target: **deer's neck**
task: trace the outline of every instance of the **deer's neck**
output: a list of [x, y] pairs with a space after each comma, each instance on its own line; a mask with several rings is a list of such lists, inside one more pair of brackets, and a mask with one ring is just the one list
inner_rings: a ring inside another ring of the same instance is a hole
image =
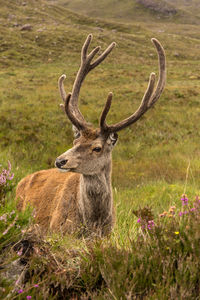
[[79, 206], [81, 218], [84, 224], [85, 225], [93, 230], [95, 229], [104, 235], [104, 231], [110, 231], [112, 227], [113, 219], [113, 203], [111, 181], [111, 163], [105, 167], [100, 173], [93, 175], [81, 175], [80, 188], [80, 201]]

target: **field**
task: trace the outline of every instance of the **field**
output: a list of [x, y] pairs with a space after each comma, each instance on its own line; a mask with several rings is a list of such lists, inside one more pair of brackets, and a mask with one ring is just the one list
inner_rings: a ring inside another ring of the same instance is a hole
[[[181, 196], [185, 193], [191, 202], [200, 194], [200, 152], [199, 148], [200, 128], [199, 116], [200, 112], [200, 50], [199, 25], [200, 7], [192, 0], [189, 7], [184, 5], [185, 1], [164, 1], [166, 5], [173, 6], [178, 12], [173, 16], [157, 11], [153, 11], [135, 1], [121, 1], [117, 0], [101, 1], [87, 1], [87, 11], [82, 1], [6, 0], [1, 0], [0, 17], [0, 167], [6, 169], [10, 160], [14, 177], [6, 187], [0, 186], [0, 216], [8, 216], [0, 219], [1, 256], [0, 261], [1, 283], [0, 294], [2, 299], [25, 299], [28, 295], [35, 299], [199, 299], [200, 288], [198, 278], [199, 268], [198, 255], [199, 247], [198, 216], [186, 218], [179, 222], [179, 213], [182, 208]], [[108, 118], [108, 123], [114, 123], [128, 116], [137, 109], [145, 91], [150, 73], [155, 72], [158, 79], [158, 66], [156, 50], [151, 42], [152, 37], [158, 38], [165, 50], [167, 62], [167, 84], [161, 97], [153, 108], [146, 113], [138, 122], [119, 133], [119, 141], [113, 152], [113, 165], [112, 182], [117, 218], [116, 225], [111, 236], [103, 240], [92, 241], [78, 240], [74, 237], [49, 236], [43, 240], [38, 234], [25, 231], [35, 221], [30, 210], [23, 214], [16, 211], [14, 199], [16, 185], [24, 176], [35, 171], [53, 167], [56, 157], [71, 147], [73, 140], [71, 125], [59, 107], [60, 99], [57, 86], [57, 80], [61, 74], [66, 73], [66, 90], [70, 92], [80, 61], [80, 50], [85, 39], [89, 32], [93, 34], [92, 48], [99, 44], [103, 50], [114, 40], [118, 45], [105, 61], [96, 69], [89, 74], [81, 89], [80, 108], [86, 119], [97, 127], [100, 114], [106, 100], [108, 92], [113, 91], [113, 103]], [[29, 268], [25, 284], [21, 283], [17, 284], [18, 275], [5, 276], [5, 267], [18, 258], [15, 247], [22, 240], [28, 241], [30, 249], [37, 249], [32, 259], [24, 257]], [[152, 212], [157, 225], [155, 235], [143, 233], [137, 221], [146, 206], [145, 216]], [[158, 215], [176, 205], [176, 219], [161, 221]], [[161, 234], [171, 236], [175, 232], [179, 233], [169, 241], [161, 240]], [[156, 275], [157, 266], [160, 271], [163, 264], [166, 269]], [[139, 251], [139, 245], [143, 251], [143, 255], [136, 255]], [[30, 24], [29, 29], [22, 27], [26, 24]], [[181, 261], [180, 268], [174, 266]], [[19, 295], [17, 290], [24, 290]], [[192, 284], [187, 286], [188, 279]]]

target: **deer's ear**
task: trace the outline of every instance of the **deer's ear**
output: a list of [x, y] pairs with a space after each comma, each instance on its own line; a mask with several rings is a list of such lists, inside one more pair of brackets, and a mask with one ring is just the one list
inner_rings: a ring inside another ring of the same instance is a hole
[[74, 133], [74, 138], [76, 139], [80, 137], [80, 132], [73, 124], [72, 129]]
[[118, 134], [116, 133], [111, 133], [108, 138], [108, 143], [112, 145], [113, 147], [115, 145], [118, 139]]

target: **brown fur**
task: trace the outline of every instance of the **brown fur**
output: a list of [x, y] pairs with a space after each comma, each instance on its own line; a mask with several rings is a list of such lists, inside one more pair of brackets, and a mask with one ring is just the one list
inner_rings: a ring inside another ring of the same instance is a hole
[[[74, 208], [76, 206], [77, 196], [77, 186], [80, 180], [80, 174], [70, 173], [62, 173], [58, 171], [60, 170], [56, 169], [43, 170], [32, 174], [27, 176], [20, 181], [17, 187], [16, 193], [16, 197], [18, 201], [17, 205], [19, 210], [24, 210], [27, 205], [29, 205], [35, 208], [36, 222], [39, 223], [43, 230], [43, 231], [47, 231], [50, 227], [51, 221], [58, 218], [58, 213], [59, 209], [65, 210], [66, 207], [59, 207], [63, 204], [58, 203], [58, 199], [65, 197], [65, 193], [72, 195], [70, 200], [72, 200], [68, 204], [69, 209], [68, 210], [67, 217], [69, 220], [73, 220], [77, 218]], [[62, 223], [62, 220], [61, 220], [54, 223], [53, 230], [60, 230], [59, 223]], [[69, 222], [71, 228], [75, 226], [74, 222]]]

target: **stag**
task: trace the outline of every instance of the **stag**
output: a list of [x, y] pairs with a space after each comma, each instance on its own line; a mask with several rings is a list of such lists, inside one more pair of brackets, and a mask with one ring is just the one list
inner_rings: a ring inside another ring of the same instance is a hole
[[159, 98], [164, 88], [166, 77], [166, 66], [164, 50], [158, 40], [153, 37], [152, 41], [158, 53], [159, 65], [159, 78], [155, 88], [155, 74], [151, 73], [149, 80], [148, 86], [138, 109], [129, 117], [113, 125], [108, 125], [105, 121], [111, 105], [112, 97], [112, 93], [108, 94], [107, 101], [100, 117], [99, 128], [95, 129], [90, 125], [86, 121], [79, 109], [78, 104], [78, 100], [81, 86], [87, 74], [101, 63], [105, 59], [115, 46], [114, 42], [92, 63], [93, 58], [99, 51], [101, 47], [97, 47], [88, 54], [88, 49], [92, 39], [91, 33], [87, 38], [82, 48], [81, 57], [81, 64], [74, 83], [71, 93], [66, 94], [63, 83], [66, 76], [62, 75], [59, 79], [58, 83], [61, 96], [64, 103], [62, 107], [73, 126], [75, 137], [72, 148], [68, 150], [55, 159], [55, 168], [47, 170], [42, 170], [29, 175], [20, 181], [17, 187], [16, 194], [19, 209], [24, 210], [27, 204], [31, 204], [36, 210], [36, 221], [45, 232], [48, 230], [64, 234], [68, 233], [79, 232], [86, 234], [97, 234], [101, 236], [109, 234], [113, 228], [115, 216], [113, 204], [112, 188], [111, 183], [112, 159], [112, 149], [116, 144], [118, 137], [117, 132], [136, 122], [148, 109], [152, 107]]

